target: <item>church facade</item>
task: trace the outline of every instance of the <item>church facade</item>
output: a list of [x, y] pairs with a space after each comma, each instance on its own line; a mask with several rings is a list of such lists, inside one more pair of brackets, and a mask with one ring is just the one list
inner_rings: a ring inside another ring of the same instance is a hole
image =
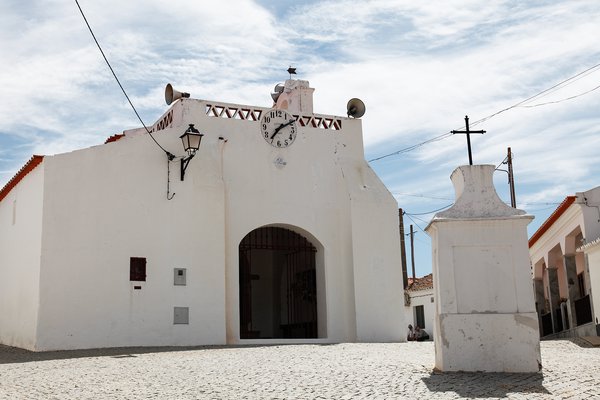
[[[178, 99], [150, 129], [159, 145], [177, 158], [169, 158], [141, 128], [113, 136], [103, 145], [51, 156], [35, 156], [0, 192], [0, 343], [38, 351], [64, 349], [134, 346], [404, 341], [405, 328], [396, 201], [364, 160], [361, 119], [313, 114], [311, 89], [306, 81], [288, 80], [273, 109], [185, 98]], [[180, 137], [192, 123], [204, 135], [199, 149], [182, 173], [183, 153]]]

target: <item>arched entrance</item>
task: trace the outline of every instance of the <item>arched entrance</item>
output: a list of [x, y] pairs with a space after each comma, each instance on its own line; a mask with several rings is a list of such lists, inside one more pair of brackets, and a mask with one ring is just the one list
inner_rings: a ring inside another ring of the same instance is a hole
[[317, 315], [317, 283], [315, 263], [316, 248], [309, 240], [292, 230], [278, 227], [263, 227], [254, 230], [244, 237], [239, 246], [240, 331], [240, 339], [314, 338], [318, 338]]

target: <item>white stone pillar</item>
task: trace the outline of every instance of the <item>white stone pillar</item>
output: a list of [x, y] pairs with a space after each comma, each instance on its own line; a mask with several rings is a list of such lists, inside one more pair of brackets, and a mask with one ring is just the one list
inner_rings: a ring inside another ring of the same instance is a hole
[[494, 165], [459, 166], [451, 176], [456, 192], [455, 204], [449, 209], [436, 214], [426, 229], [432, 239], [435, 306], [435, 325], [434, 333], [436, 368], [443, 371], [532, 372], [537, 372], [541, 365], [538, 322], [531, 279], [526, 227], [534, 217], [524, 211], [512, 208], [501, 201], [494, 188], [492, 178]]

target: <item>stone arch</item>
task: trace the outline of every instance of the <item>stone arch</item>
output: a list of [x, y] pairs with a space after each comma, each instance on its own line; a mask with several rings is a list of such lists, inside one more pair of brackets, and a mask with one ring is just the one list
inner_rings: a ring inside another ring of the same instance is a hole
[[578, 224], [577, 227], [570, 232], [565, 238], [565, 242], [564, 255], [574, 255], [577, 248], [583, 245], [582, 241], [583, 237], [581, 228]]

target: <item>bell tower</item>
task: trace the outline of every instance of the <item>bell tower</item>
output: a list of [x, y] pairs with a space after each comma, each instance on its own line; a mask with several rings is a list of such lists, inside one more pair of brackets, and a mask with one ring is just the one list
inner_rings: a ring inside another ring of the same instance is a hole
[[293, 114], [313, 114], [313, 96], [314, 88], [309, 88], [309, 81], [303, 80], [287, 79], [283, 85], [279, 84], [275, 88], [275, 92], [272, 96], [274, 100], [274, 108], [285, 110]]

